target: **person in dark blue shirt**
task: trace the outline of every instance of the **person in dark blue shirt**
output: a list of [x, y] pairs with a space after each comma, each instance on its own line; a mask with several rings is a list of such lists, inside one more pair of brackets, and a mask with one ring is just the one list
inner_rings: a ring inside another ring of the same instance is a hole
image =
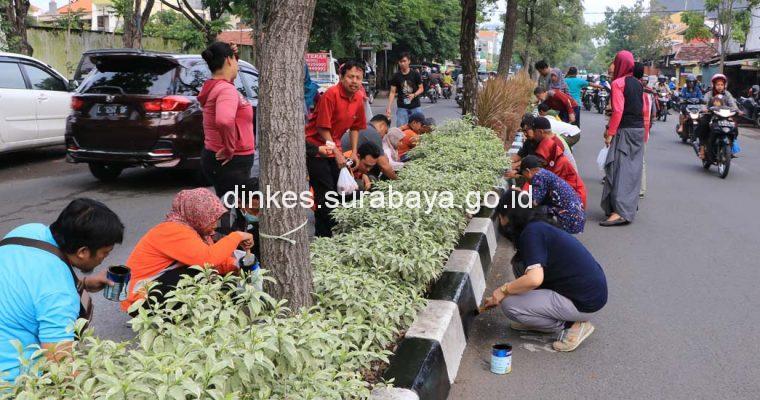
[[[689, 74], [686, 79], [686, 84], [681, 90], [679, 96], [681, 101], [691, 99], [702, 99], [703, 95], [702, 91], [700, 87], [697, 83], [696, 77], [692, 74]], [[683, 127], [686, 117], [684, 113], [685, 104], [681, 104], [681, 112], [679, 118], [679, 124], [677, 129], [678, 133], [682, 132]]]
[[518, 192], [509, 191], [503, 195], [497, 210], [499, 221], [499, 231], [515, 244], [517, 252], [514, 265], [516, 280], [507, 283], [495, 290], [485, 303], [485, 308], [500, 306], [505, 315], [512, 321], [511, 328], [518, 330], [531, 330], [543, 332], [561, 332], [557, 341], [552, 344], [556, 351], [573, 351], [596, 329], [589, 321], [591, 314], [603, 308], [607, 301], [608, 294], [606, 278], [602, 268], [586, 248], [574, 237], [556, 226], [530, 205], [521, 204]]

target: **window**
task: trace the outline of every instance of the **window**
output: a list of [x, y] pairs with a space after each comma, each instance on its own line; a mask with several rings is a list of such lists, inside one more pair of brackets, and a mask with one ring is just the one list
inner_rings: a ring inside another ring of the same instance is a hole
[[13, 62], [0, 62], [0, 88], [13, 89], [26, 89], [26, 85], [18, 64]]
[[177, 65], [170, 61], [153, 59], [144, 57], [104, 57], [95, 60], [96, 68], [81, 85], [79, 89], [81, 93], [120, 94], [138, 94], [162, 96], [169, 94]]
[[251, 71], [245, 70], [241, 70], [241, 72], [244, 76], [245, 83], [248, 88], [251, 95], [253, 99], [258, 99], [259, 82], [259, 78], [257, 74], [256, 74]]
[[66, 85], [61, 78], [54, 76], [48, 72], [38, 67], [24, 63], [24, 68], [26, 72], [33, 89], [35, 90], [58, 91], [67, 91]]
[[177, 94], [189, 96], [196, 96], [199, 94], [204, 82], [212, 76], [206, 62], [202, 60], [182, 60], [182, 67], [180, 71], [179, 80], [177, 87]]

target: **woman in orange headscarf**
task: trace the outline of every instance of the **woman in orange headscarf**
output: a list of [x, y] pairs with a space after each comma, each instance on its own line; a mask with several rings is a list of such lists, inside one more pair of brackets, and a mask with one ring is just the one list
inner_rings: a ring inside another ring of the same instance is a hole
[[164, 221], [147, 232], [139, 241], [125, 264], [131, 269], [131, 278], [128, 289], [128, 298], [121, 303], [121, 309], [126, 312], [135, 301], [146, 297], [147, 283], [154, 282], [158, 283], [149, 296], [156, 296], [161, 303], [165, 294], [175, 287], [183, 275], [197, 273], [186, 267], [196, 265], [203, 266], [210, 265], [223, 275], [234, 271], [239, 267], [233, 253], [239, 246], [249, 250], [253, 244], [252, 234], [245, 232], [233, 232], [214, 243], [213, 237], [217, 223], [227, 210], [216, 195], [209, 190], [204, 188], [180, 191], [173, 201], [171, 210]]

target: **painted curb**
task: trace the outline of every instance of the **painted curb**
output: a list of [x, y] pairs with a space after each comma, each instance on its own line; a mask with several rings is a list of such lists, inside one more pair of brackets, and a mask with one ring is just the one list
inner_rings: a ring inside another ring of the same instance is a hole
[[486, 285], [485, 281], [498, 245], [495, 221], [496, 215], [494, 207], [483, 206], [471, 220], [455, 249], [451, 254], [440, 278], [431, 286], [428, 305], [419, 313], [401, 341], [383, 376], [386, 381], [393, 379], [393, 388], [383, 388], [372, 392], [371, 400], [445, 400], [456, 377], [474, 319], [478, 313], [478, 308], [483, 299]]

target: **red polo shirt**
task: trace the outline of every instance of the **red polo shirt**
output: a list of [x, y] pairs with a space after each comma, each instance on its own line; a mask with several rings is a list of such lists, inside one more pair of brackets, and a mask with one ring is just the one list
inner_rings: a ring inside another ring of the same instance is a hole
[[364, 98], [359, 92], [350, 97], [341, 84], [338, 83], [326, 91], [320, 98], [313, 113], [309, 115], [309, 120], [305, 128], [306, 140], [317, 146], [325, 145], [325, 140], [318, 132], [318, 128], [330, 129], [332, 140], [341, 152], [341, 140], [344, 133], [348, 130], [361, 130], [366, 129], [366, 116], [364, 108]]
[[567, 182], [576, 192], [579, 196], [585, 208], [587, 195], [585, 185], [570, 161], [564, 154], [564, 146], [558, 137], [554, 136], [550, 138], [544, 138], [538, 145], [534, 153], [545, 160], [547, 164], [545, 168], [549, 171], [557, 175]]
[[544, 102], [552, 109], [559, 111], [567, 111], [569, 115], [574, 113], [574, 108], [578, 105], [575, 101], [570, 95], [566, 94], [559, 90], [553, 90], [553, 95], [547, 95], [547, 98]]

